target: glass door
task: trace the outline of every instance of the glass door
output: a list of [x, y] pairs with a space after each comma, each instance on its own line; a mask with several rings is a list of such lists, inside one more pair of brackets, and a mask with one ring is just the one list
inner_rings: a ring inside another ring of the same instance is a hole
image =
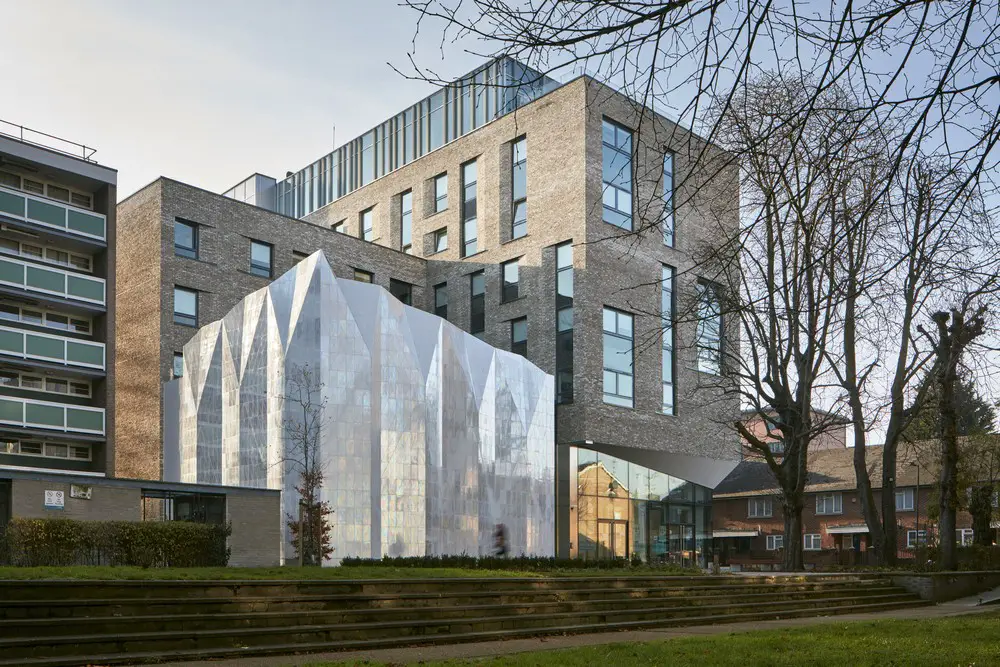
[[611, 559], [618, 558], [628, 558], [628, 520], [600, 519], [598, 523], [598, 557]]

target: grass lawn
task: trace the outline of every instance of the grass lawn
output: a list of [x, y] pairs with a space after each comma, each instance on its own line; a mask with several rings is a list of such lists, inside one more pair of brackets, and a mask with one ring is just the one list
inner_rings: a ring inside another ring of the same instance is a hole
[[595, 576], [620, 576], [659, 575], [664, 576], [700, 574], [697, 570], [674, 568], [586, 569], [574, 569], [539, 571], [472, 569], [462, 568], [419, 568], [372, 566], [318, 567], [234, 568], [221, 567], [203, 568], [173, 568], [105, 567], [74, 566], [70, 567], [0, 567], [0, 580], [82, 579], [89, 580], [311, 580], [437, 578], [460, 577], [465, 578], [484, 577], [508, 578], [519, 577]]
[[[832, 623], [794, 629], [761, 631], [681, 638], [647, 643], [622, 643], [591, 647], [516, 654], [490, 659], [419, 663], [424, 667], [470, 665], [485, 667], [613, 666], [618, 667], [671, 665], [704, 667], [813, 666], [860, 667], [959, 665], [963, 667], [1000, 664], [1000, 613], [988, 613], [956, 618]], [[309, 667], [343, 667], [344, 663], [317, 663]]]

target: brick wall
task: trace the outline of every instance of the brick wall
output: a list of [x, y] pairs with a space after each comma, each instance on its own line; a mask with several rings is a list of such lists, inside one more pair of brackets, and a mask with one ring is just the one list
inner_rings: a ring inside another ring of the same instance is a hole
[[249, 494], [232, 491], [227, 496], [227, 514], [232, 526], [232, 533], [229, 543], [231, 551], [229, 565], [235, 567], [272, 567], [280, 564], [281, 526], [280, 494], [276, 492], [268, 494], [257, 493]]
[[[93, 483], [80, 481], [79, 484], [88, 484], [92, 486], [92, 496], [90, 500], [70, 498], [70, 483], [27, 479], [13, 479], [11, 495], [12, 502], [11, 513], [12, 518], [63, 518], [87, 521], [106, 521], [117, 520], [136, 521], [141, 519], [140, 510], [140, 489], [111, 486], [101, 486], [98, 479]], [[44, 509], [45, 490], [63, 491], [65, 506], [63, 510]]]

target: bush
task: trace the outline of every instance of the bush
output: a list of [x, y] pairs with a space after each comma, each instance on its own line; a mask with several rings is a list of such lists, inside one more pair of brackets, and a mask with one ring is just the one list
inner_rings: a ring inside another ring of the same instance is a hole
[[390, 557], [386, 556], [381, 559], [345, 558], [341, 561], [341, 566], [376, 566], [398, 568], [458, 568], [470, 570], [510, 570], [539, 572], [563, 570], [582, 570], [586, 569], [615, 570], [645, 568], [657, 573], [672, 573], [687, 574], [701, 571], [693, 568], [684, 568], [673, 565], [646, 565], [637, 559], [630, 560], [622, 559], [587, 560], [521, 556], [504, 558], [494, 557], [479, 557], [464, 555], [409, 557]]
[[227, 539], [231, 532], [230, 525], [214, 525], [180, 521], [146, 522], [113, 521], [107, 522], [64, 519], [17, 519], [10, 520], [0, 548], [0, 562], [16, 566], [52, 566], [97, 565], [153, 567], [185, 567], [226, 566], [229, 558]]

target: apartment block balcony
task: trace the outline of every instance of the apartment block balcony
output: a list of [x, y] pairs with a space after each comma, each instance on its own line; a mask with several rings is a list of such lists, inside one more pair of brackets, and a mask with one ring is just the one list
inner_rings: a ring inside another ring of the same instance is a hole
[[104, 436], [105, 432], [105, 410], [101, 408], [74, 405], [5, 396], [0, 396], [0, 425], [10, 425], [33, 429]]
[[0, 358], [11, 357], [31, 361], [37, 361], [49, 364], [60, 364], [68, 367], [102, 371], [106, 371], [105, 347], [103, 343], [80, 340], [63, 336], [24, 330], [0, 325]]
[[6, 257], [1, 257], [0, 262], [0, 286], [9, 286], [19, 288], [37, 295], [48, 295], [83, 304], [105, 306], [106, 302], [105, 281], [102, 279]]
[[54, 200], [40, 197], [22, 191], [0, 186], [0, 213], [16, 220], [67, 233], [88, 240], [106, 242], [106, 216]]

